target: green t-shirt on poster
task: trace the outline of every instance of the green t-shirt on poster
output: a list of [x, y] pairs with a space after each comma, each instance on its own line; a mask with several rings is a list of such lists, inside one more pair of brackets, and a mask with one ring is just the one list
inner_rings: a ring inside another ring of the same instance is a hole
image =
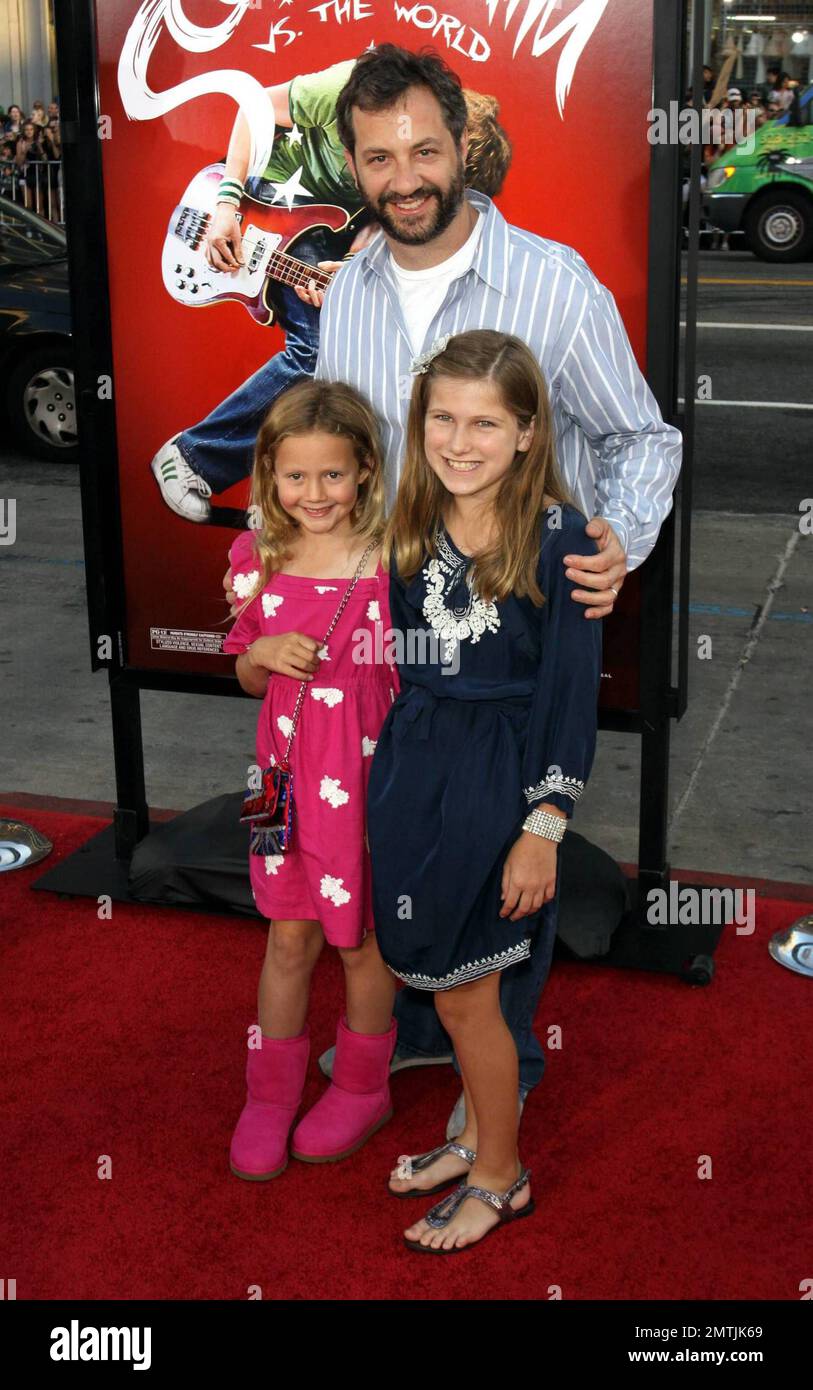
[[284, 183], [300, 167], [302, 185], [318, 199], [355, 211], [362, 205], [346, 163], [336, 124], [336, 104], [339, 93], [347, 81], [355, 64], [355, 58], [337, 63], [321, 71], [293, 77], [288, 92], [291, 117], [301, 135], [301, 140], [289, 140], [289, 129], [280, 128], [276, 134], [270, 159], [262, 178]]

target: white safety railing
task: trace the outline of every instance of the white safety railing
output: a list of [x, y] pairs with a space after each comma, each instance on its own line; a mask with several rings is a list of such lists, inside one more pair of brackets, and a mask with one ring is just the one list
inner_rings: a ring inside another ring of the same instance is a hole
[[31, 161], [21, 165], [13, 160], [2, 160], [0, 164], [0, 194], [60, 226], [65, 225], [63, 176], [61, 161]]

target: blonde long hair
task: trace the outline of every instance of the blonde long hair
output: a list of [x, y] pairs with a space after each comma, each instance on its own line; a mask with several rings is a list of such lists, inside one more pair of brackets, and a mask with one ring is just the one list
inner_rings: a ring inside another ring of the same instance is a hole
[[249, 511], [261, 521], [254, 531], [255, 543], [261, 566], [261, 577], [252, 594], [236, 611], [236, 618], [290, 555], [290, 548], [302, 528], [281, 505], [278, 495], [274, 467], [278, 449], [286, 438], [319, 432], [343, 437], [350, 442], [359, 468], [368, 467], [369, 475], [359, 485], [358, 496], [351, 514], [353, 533], [367, 542], [383, 535], [386, 513], [383, 448], [375, 415], [368, 401], [348, 384], [306, 378], [281, 393], [271, 406], [258, 433], [255, 449], [249, 504]]
[[436, 558], [435, 532], [449, 494], [426, 458], [424, 443], [425, 422], [433, 383], [441, 377], [494, 383], [505, 407], [525, 430], [535, 416], [535, 428], [528, 451], [518, 452], [501, 481], [493, 506], [497, 540], [477, 554], [468, 573], [473, 587], [486, 602], [505, 599], [510, 593], [530, 597], [537, 606], [545, 601], [536, 580], [544, 499], [563, 504], [571, 501], [559, 474], [555, 456], [552, 417], [546, 384], [536, 358], [526, 343], [517, 337], [485, 328], [454, 335], [424, 373], [415, 374], [408, 417], [405, 461], [394, 508], [384, 536], [384, 565], [394, 556], [400, 579], [409, 583], [424, 563], [427, 555]]

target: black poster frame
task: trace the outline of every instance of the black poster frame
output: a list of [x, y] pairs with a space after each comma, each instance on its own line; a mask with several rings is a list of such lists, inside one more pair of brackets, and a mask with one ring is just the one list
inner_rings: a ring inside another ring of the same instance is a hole
[[[161, 672], [128, 665], [127, 653], [109, 280], [106, 249], [95, 0], [55, 0], [70, 278], [73, 310], [77, 411], [81, 443], [80, 479], [85, 556], [91, 668], [108, 671], [113, 729], [116, 793], [114, 855], [125, 863], [150, 827], [145, 782], [139, 693], [143, 689], [225, 696], [243, 696], [235, 676]], [[638, 874], [640, 888], [663, 884], [668, 877], [667, 844], [670, 721], [681, 716], [686, 704], [689, 528], [692, 429], [690, 392], [683, 416], [678, 413], [680, 297], [682, 228], [680, 146], [652, 143], [650, 167], [648, 296], [646, 376], [665, 419], [686, 432], [682, 474], [673, 510], [661, 530], [656, 547], [641, 570], [640, 709], [600, 712], [600, 729], [641, 735]], [[670, 101], [681, 103], [686, 84], [685, 37], [689, 0], [653, 0], [652, 107], [668, 110]], [[681, 504], [678, 683], [672, 684], [673, 609], [677, 499]], [[695, 30], [702, 33], [703, 0], [695, 0]], [[103, 636], [111, 638], [110, 659], [99, 654]], [[693, 324], [686, 328], [686, 353], [693, 352]], [[99, 388], [105, 378], [112, 382], [112, 392]]]

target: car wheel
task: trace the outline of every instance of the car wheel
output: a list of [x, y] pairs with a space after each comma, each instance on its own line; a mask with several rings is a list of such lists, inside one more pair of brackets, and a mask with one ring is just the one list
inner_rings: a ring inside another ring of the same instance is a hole
[[15, 366], [7, 380], [6, 396], [9, 418], [16, 435], [23, 447], [53, 461], [72, 462], [77, 454], [77, 432], [74, 378], [70, 350], [61, 344], [40, 347], [30, 353]]
[[791, 188], [785, 189], [779, 187], [750, 206], [746, 216], [746, 231], [751, 249], [761, 259], [773, 262], [794, 262], [805, 259], [813, 250], [813, 204], [802, 194]]

